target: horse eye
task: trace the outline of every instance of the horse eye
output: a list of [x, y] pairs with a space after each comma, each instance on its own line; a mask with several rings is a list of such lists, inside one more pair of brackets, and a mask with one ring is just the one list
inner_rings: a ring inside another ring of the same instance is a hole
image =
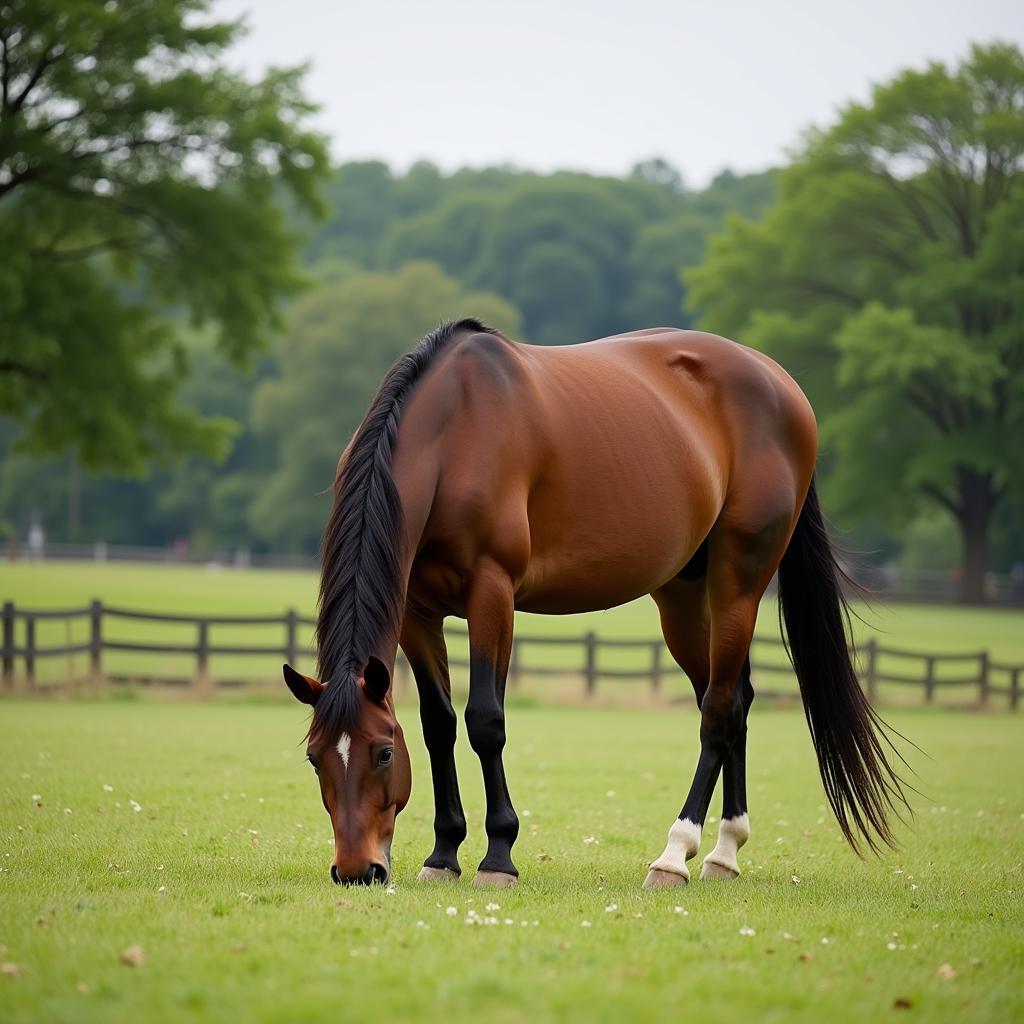
[[378, 755], [378, 766], [385, 766], [391, 763], [393, 756], [393, 748], [386, 748]]
[[307, 760], [310, 764], [314, 771], [317, 776], [319, 776], [319, 769], [317, 765], [313, 760], [312, 757], [307, 756]]

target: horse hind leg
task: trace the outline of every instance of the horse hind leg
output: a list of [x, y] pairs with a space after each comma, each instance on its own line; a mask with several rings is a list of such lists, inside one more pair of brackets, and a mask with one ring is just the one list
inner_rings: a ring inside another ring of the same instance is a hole
[[750, 662], [748, 653], [741, 675], [741, 695], [743, 707], [743, 724], [724, 762], [722, 771], [723, 789], [723, 805], [716, 846], [704, 859], [700, 879], [733, 879], [739, 876], [738, 850], [747, 842], [750, 833], [746, 789], [746, 750], [747, 718], [754, 694], [750, 678]]
[[[693, 687], [699, 709], [710, 680], [710, 616], [707, 591], [705, 543], [698, 554], [678, 576], [652, 595], [658, 607], [664, 639], [673, 658], [688, 677]], [[644, 886], [650, 888], [686, 884], [689, 880], [689, 871], [686, 862], [696, 856], [700, 841], [700, 827], [693, 822], [679, 819], [671, 827], [665, 852], [652, 864]]]
[[[668, 884], [684, 884], [690, 879], [686, 861], [697, 855], [707, 811], [719, 776], [725, 769], [723, 821], [715, 850], [710, 854], [701, 877], [736, 877], [739, 871], [736, 853], [749, 836], [745, 788], [745, 751], [746, 713], [753, 696], [749, 681], [749, 653], [759, 602], [784, 549], [790, 522], [781, 518], [751, 532], [720, 526], [709, 540], [706, 604], [709, 620], [707, 681], [702, 694], [695, 682], [701, 713], [701, 750], [690, 791], [671, 830], [664, 853], [653, 863], [644, 887], [653, 888]], [[668, 645], [689, 675], [687, 659], [694, 659], [683, 633]], [[680, 614], [672, 614], [670, 627]]]

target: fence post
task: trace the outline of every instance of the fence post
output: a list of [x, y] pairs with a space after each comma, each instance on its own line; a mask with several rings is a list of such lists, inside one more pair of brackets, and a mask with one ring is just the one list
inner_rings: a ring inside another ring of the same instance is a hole
[[198, 619], [197, 623], [198, 631], [196, 652], [197, 656], [197, 664], [196, 685], [198, 693], [203, 696], [210, 696], [209, 654], [209, 622], [205, 619]]
[[594, 631], [588, 631], [583, 638], [585, 649], [585, 665], [584, 669], [585, 681], [585, 691], [587, 697], [592, 696], [596, 689], [597, 675], [596, 657], [597, 649], [597, 639]]
[[102, 602], [97, 599], [93, 599], [90, 604], [90, 682], [93, 687], [99, 687], [103, 681], [102, 670], [102, 621], [103, 609]]
[[935, 684], [935, 657], [931, 655], [926, 655], [926, 671], [924, 683], [925, 687], [925, 701], [929, 704], [933, 703]]
[[979, 703], [981, 707], [985, 707], [988, 702], [990, 690], [990, 675], [989, 654], [987, 650], [979, 654]]
[[878, 645], [876, 637], [870, 637], [863, 649], [866, 655], [865, 672], [866, 691], [869, 703], [873, 705], [876, 701], [877, 691], [877, 651]]
[[35, 654], [36, 620], [33, 615], [27, 615], [25, 619], [25, 677], [27, 686], [32, 691], [35, 687]]
[[1020, 695], [1020, 681], [1021, 669], [1018, 665], [1011, 670], [1010, 681], [1010, 709], [1015, 710], [1018, 708]]
[[517, 689], [520, 681], [519, 648], [519, 643], [517, 638], [513, 637], [511, 647], [508, 673], [508, 677], [510, 685], [513, 690]]
[[297, 621], [298, 617], [297, 612], [294, 608], [289, 608], [286, 614], [286, 642], [285, 661], [294, 668], [298, 659], [297, 644]]
[[15, 606], [13, 601], [4, 601], [2, 611], [2, 675], [4, 690], [12, 690], [14, 686], [14, 646]]
[[652, 642], [651, 649], [651, 680], [652, 694], [656, 696], [660, 693], [662, 673], [661, 666], [662, 640]]

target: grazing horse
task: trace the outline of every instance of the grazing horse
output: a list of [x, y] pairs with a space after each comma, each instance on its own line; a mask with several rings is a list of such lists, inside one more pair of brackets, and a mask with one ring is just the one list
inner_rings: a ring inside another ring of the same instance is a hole
[[666, 645], [693, 685], [701, 713], [699, 758], [689, 792], [644, 885], [685, 885], [717, 780], [723, 775], [723, 808], [716, 846], [703, 861], [702, 877], [736, 877], [738, 851], [749, 836], [745, 774], [746, 719], [753, 695], [748, 655], [760, 599], [776, 570], [790, 649], [827, 797], [851, 846], [893, 844], [888, 813], [905, 798], [883, 747], [884, 735], [857, 682], [846, 638], [845, 606], [814, 486], [816, 426], [811, 406], [795, 382], [772, 359], [731, 341], [704, 333], [657, 328], [561, 348], [518, 344], [475, 320], [463, 319], [438, 327], [392, 367], [338, 465], [331, 516], [324, 532], [318, 624], [318, 679], [283, 669], [291, 692], [313, 708], [307, 754], [316, 771], [336, 842], [330, 875], [337, 884], [388, 881], [395, 819], [410, 797], [409, 754], [393, 707], [391, 677], [399, 644], [414, 672], [435, 797], [435, 843], [419, 878], [452, 880], [461, 874], [457, 851], [467, 832], [453, 756], [456, 732], [442, 622], [450, 614], [468, 619], [471, 664], [466, 726], [485, 784], [487, 849], [476, 876], [477, 884], [511, 886], [519, 876], [510, 855], [520, 827], [506, 784], [504, 699], [515, 609], [556, 615], [604, 609], [651, 594], [657, 604]]

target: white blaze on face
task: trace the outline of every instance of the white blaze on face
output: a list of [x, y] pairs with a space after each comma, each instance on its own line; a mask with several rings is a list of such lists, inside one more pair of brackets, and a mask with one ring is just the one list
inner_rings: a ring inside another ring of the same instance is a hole
[[343, 732], [340, 737], [337, 744], [337, 750], [343, 761], [346, 772], [349, 765], [351, 738], [347, 732]]

